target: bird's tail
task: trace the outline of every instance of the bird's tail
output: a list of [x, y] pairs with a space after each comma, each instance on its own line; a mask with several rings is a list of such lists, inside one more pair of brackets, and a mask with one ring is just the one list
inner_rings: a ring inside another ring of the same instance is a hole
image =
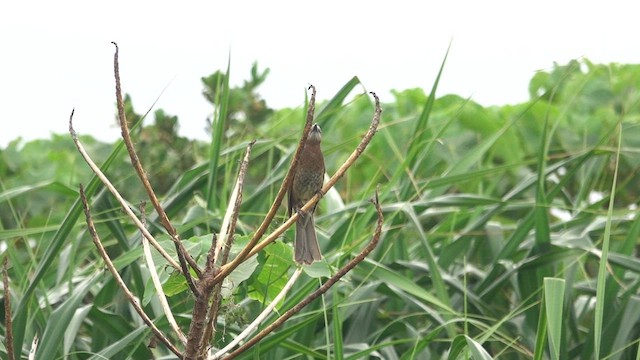
[[310, 264], [316, 261], [321, 260], [322, 256], [319, 247], [316, 234], [313, 213], [300, 215], [296, 223], [295, 238], [295, 242], [294, 246], [295, 250], [295, 261], [300, 264]]

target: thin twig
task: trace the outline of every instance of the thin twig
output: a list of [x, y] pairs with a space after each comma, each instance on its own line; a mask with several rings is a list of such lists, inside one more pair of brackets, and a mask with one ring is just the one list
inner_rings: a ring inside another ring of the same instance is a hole
[[244, 261], [249, 255], [252, 249], [262, 237], [270, 225], [278, 210], [286, 194], [292, 180], [294, 172], [300, 157], [301, 151], [312, 125], [315, 111], [315, 105], [316, 91], [315, 86], [311, 85], [308, 88], [312, 91], [308, 107], [306, 121], [302, 136], [299, 142], [286, 176], [272, 204], [263, 221], [250, 241], [241, 251], [234, 260], [220, 269], [214, 280], [215, 282], [219, 282]]
[[[242, 194], [244, 182], [248, 167], [252, 145], [256, 144], [254, 139], [247, 146], [239, 171], [236, 183], [233, 190], [229, 208], [227, 210], [221, 231], [222, 238], [215, 244], [218, 244], [215, 251], [214, 261], [222, 265], [228, 261], [229, 253], [231, 246], [231, 242], [235, 233], [236, 225], [240, 206], [242, 202]], [[222, 282], [218, 282], [215, 286], [213, 292], [213, 299], [210, 306], [207, 324], [203, 338], [208, 340], [212, 337], [219, 312], [219, 308], [221, 303], [221, 298]], [[219, 263], [217, 260], [221, 250], [222, 256]], [[230, 204], [233, 200], [233, 205]]]
[[242, 195], [243, 187], [252, 148], [256, 141], [254, 140], [247, 145], [243, 159], [241, 163], [236, 182], [234, 186], [228, 208], [225, 214], [220, 231], [220, 237], [215, 250], [214, 262], [219, 263], [218, 261], [221, 250], [225, 247], [225, 243], [229, 243], [235, 233], [235, 229], [238, 217], [240, 206], [242, 202]]
[[[141, 241], [142, 241], [143, 251], [152, 282], [156, 291], [157, 296], [168, 322], [182, 343], [186, 345], [187, 341], [186, 337], [178, 325], [173, 315], [160, 281], [151, 252], [148, 240], [143, 235]], [[140, 209], [143, 225], [146, 225], [146, 221], [144, 205], [141, 203]]]
[[153, 206], [160, 218], [160, 221], [174, 243], [182, 271], [190, 288], [195, 293], [196, 289], [190, 272], [188, 268], [187, 263], [194, 269], [199, 276], [201, 271], [195, 261], [186, 250], [179, 237], [175, 228], [170, 222], [166, 213], [160, 203], [143, 168], [139, 158], [134, 148], [127, 122], [121, 88], [121, 83], [119, 71], [118, 52], [118, 45], [112, 41], [116, 49], [114, 56], [114, 72], [116, 84], [116, 96], [118, 112], [118, 116], [121, 129], [121, 133], [133, 166], [141, 181]]
[[8, 264], [8, 257], [5, 257], [3, 264], [3, 268], [2, 273], [3, 277], [4, 299], [5, 328], [5, 335], [6, 349], [8, 356], [8, 360], [15, 360], [15, 357], [13, 345], [13, 333], [12, 316], [10, 294], [10, 290], [8, 272], [7, 268]]
[[303, 271], [302, 267], [298, 267], [289, 280], [285, 285], [280, 292], [272, 301], [249, 326], [248, 326], [238, 335], [234, 337], [233, 341], [213, 355], [210, 359], [217, 359], [229, 352], [233, 348], [250, 335], [273, 310], [277, 304], [281, 302], [284, 297], [289, 291]]
[[74, 112], [72, 109], [69, 121], [69, 131], [76, 146], [81, 155], [95, 174], [120, 203], [123, 209], [132, 220], [138, 228], [160, 254], [167, 260], [170, 265], [178, 271], [182, 272], [182, 270], [177, 262], [161, 247], [157, 241], [143, 225], [130, 208], [128, 204], [105, 175], [90, 157], [79, 140], [72, 123]]
[[144, 311], [133, 294], [128, 288], [122, 279], [102, 244], [93, 222], [88, 203], [83, 186], [80, 184], [80, 195], [89, 231], [92, 237], [93, 241], [99, 252], [113, 276], [116, 282], [123, 292], [135, 310], [151, 330], [161, 343], [162, 342], [172, 352], [181, 359], [184, 358], [182, 354], [160, 330], [156, 326]]
[[266, 336], [277, 328], [307, 305], [327, 291], [338, 281], [366, 257], [370, 252], [374, 250], [378, 243], [381, 235], [384, 218], [379, 201], [378, 190], [377, 187], [374, 199], [371, 200], [375, 207], [377, 212], [377, 224], [372, 239], [366, 247], [353, 259], [349, 262], [334, 275], [324, 284], [319, 288], [308, 296], [295, 306], [284, 313], [271, 324], [258, 333], [258, 334], [231, 353], [224, 357], [225, 360], [232, 359], [236, 357], [260, 341]]

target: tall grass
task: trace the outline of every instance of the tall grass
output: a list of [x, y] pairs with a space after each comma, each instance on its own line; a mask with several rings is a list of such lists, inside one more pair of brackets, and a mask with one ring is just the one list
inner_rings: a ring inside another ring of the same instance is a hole
[[[454, 95], [438, 96], [438, 82], [446, 79], [445, 60], [429, 96], [418, 88], [395, 93], [395, 101], [383, 105], [383, 123], [364, 155], [320, 204], [316, 224], [326, 262], [309, 267], [291, 295], [277, 309], [281, 312], [292, 307], [322, 282], [322, 278], [356, 254], [372, 235], [376, 211], [367, 203], [378, 183], [386, 221], [380, 247], [321, 300], [315, 302], [243, 356], [264, 359], [312, 358], [363, 359], [499, 358], [504, 359], [638, 359], [640, 307], [638, 296], [640, 263], [634, 255], [640, 227], [637, 199], [639, 93], [635, 86], [640, 70], [632, 67], [572, 63], [535, 76], [531, 83], [532, 100], [527, 103], [487, 108]], [[4, 180], [0, 197], [3, 219], [9, 216], [17, 226], [0, 230], [6, 249], [0, 258], [9, 257], [16, 348], [25, 356], [35, 335], [40, 339], [38, 358], [169, 358], [162, 348], [148, 348], [151, 337], [105, 272], [79, 216], [75, 185], [56, 180], [61, 207], [53, 209], [49, 222], [26, 222], [25, 205], [34, 194], [50, 194], [49, 183], [34, 182], [31, 189]], [[224, 138], [224, 110], [222, 106], [206, 159], [179, 176], [164, 196], [164, 204], [190, 249], [202, 261], [205, 235], [220, 226], [219, 211], [231, 190], [228, 181], [235, 172], [246, 141], [257, 138], [239, 224], [239, 240], [252, 233], [279, 187], [303, 123], [304, 111], [283, 108], [245, 138]], [[242, 282], [230, 285], [214, 347], [226, 343], [262, 308], [282, 279], [293, 271], [290, 233], [258, 255], [256, 268]], [[137, 234], [94, 180], [84, 177], [101, 217], [97, 226], [124, 277], [162, 329], [169, 328], [152, 296]], [[374, 108], [366, 94], [359, 94], [359, 80], [353, 77], [332, 99], [318, 106], [318, 120], [324, 129], [323, 146], [328, 173], [333, 174], [366, 130]], [[182, 326], [188, 325], [192, 300], [170, 273], [160, 269], [166, 287], [175, 286], [169, 301]], [[103, 167], [122, 162], [121, 145], [114, 145]], [[149, 223], [156, 233], [159, 228], [151, 216]]]

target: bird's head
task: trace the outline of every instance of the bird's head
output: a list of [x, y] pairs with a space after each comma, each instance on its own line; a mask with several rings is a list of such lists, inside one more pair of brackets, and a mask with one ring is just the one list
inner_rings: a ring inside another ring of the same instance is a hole
[[319, 143], [321, 142], [322, 135], [322, 131], [319, 125], [317, 123], [312, 126], [308, 136], [308, 141]]

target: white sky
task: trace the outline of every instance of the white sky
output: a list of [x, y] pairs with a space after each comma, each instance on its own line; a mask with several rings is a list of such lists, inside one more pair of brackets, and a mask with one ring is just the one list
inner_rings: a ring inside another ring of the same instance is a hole
[[239, 84], [248, 77], [251, 65], [256, 59], [261, 68], [271, 67], [271, 73], [259, 91], [272, 108], [300, 106], [304, 99], [304, 89], [310, 83], [316, 85], [319, 99], [328, 99], [354, 75], [358, 75], [368, 91], [377, 91], [383, 102], [392, 100], [389, 90], [422, 87], [429, 92], [450, 40], [452, 45], [438, 95], [453, 93], [473, 99], [483, 105], [515, 103], [527, 100], [527, 83], [537, 70], [551, 68], [554, 61], [564, 63], [573, 58], [585, 57], [597, 63], [639, 63], [638, 5], [621, 1], [497, 1], [334, 1], [166, 1], [3, 1], [0, 6], [0, 148], [19, 136], [25, 139], [48, 138], [51, 132], [65, 133], [71, 108], [76, 108], [75, 123], [77, 132], [112, 141], [120, 135], [114, 124], [113, 40], [119, 43], [123, 90], [132, 95], [136, 111], [144, 112], [168, 84], [156, 107], [179, 117], [182, 135], [204, 139], [204, 120], [212, 110], [202, 95], [200, 78], [225, 67], [231, 52], [231, 83]]

